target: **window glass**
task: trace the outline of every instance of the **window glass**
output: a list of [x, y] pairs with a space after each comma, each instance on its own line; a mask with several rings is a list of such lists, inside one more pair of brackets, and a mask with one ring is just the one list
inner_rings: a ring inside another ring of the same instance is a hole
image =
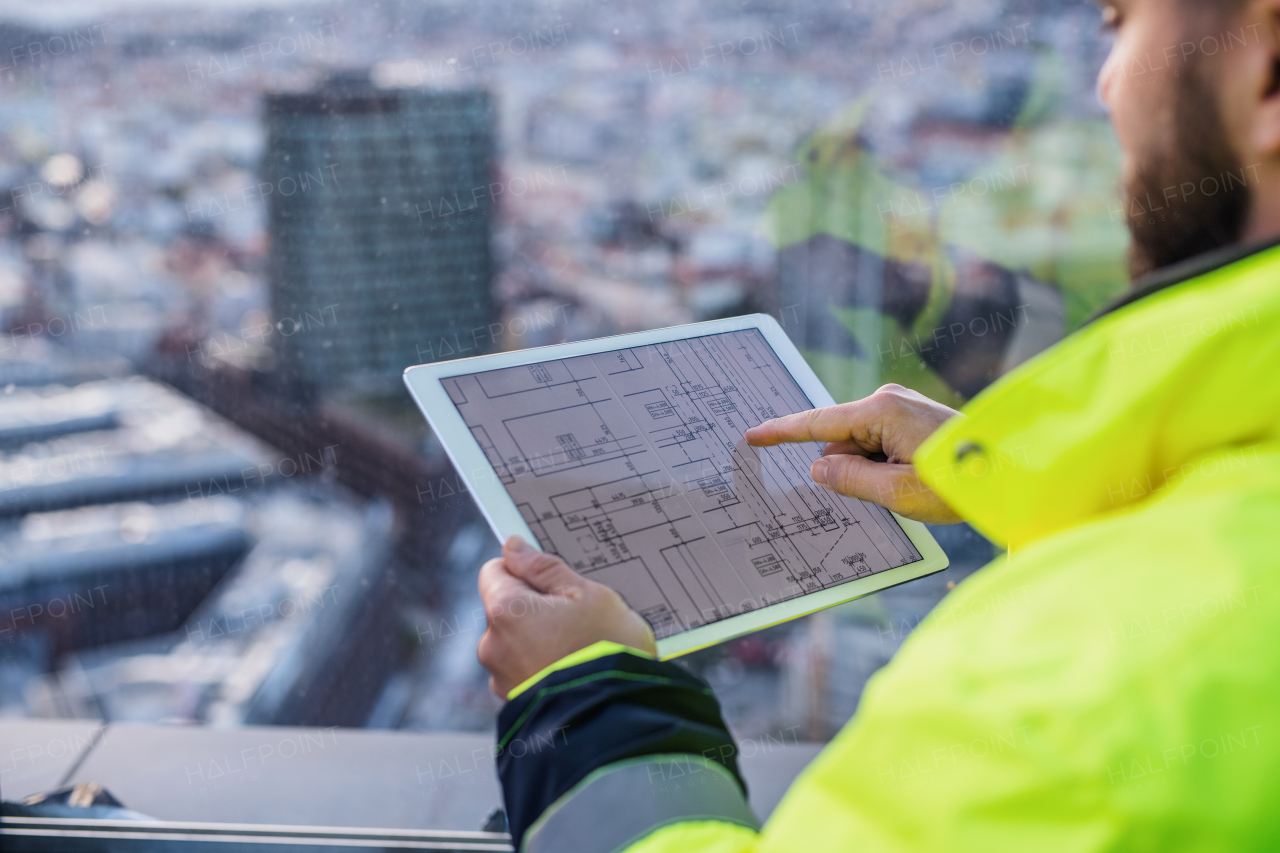
[[[474, 578], [498, 546], [400, 382], [408, 365], [766, 311], [778, 319], [838, 400], [857, 399], [892, 381], [957, 407], [1076, 328], [1127, 283], [1117, 147], [1092, 85], [1109, 46], [1088, 0], [422, 0], [418, 1], [115, 0], [48, 4], [0, 2], [0, 725], [0, 793], [9, 801], [77, 782], [101, 782], [126, 807], [167, 819], [478, 829], [494, 791], [447, 782], [492, 735], [499, 705], [474, 654], [484, 623]], [[947, 572], [687, 657], [684, 662], [711, 682], [743, 744], [826, 741], [853, 715], [865, 683], [957, 582], [999, 555], [964, 526], [934, 531], [953, 561]], [[288, 810], [272, 774], [293, 767], [299, 790], [323, 776], [325, 755], [351, 769], [405, 760], [395, 738], [426, 732], [472, 736], [411, 771], [413, 819], [374, 808]], [[228, 745], [191, 747], [174, 733], [220, 733]], [[253, 726], [303, 727], [301, 734], [249, 735]], [[151, 789], [122, 767], [158, 767]]]

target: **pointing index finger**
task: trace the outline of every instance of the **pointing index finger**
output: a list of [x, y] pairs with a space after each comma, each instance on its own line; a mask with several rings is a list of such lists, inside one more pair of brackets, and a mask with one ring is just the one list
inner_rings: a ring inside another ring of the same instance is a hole
[[747, 431], [744, 437], [749, 445], [760, 447], [773, 446], [784, 443], [800, 443], [813, 441], [834, 442], [843, 442], [852, 440], [852, 413], [846, 405], [800, 412], [771, 420]]

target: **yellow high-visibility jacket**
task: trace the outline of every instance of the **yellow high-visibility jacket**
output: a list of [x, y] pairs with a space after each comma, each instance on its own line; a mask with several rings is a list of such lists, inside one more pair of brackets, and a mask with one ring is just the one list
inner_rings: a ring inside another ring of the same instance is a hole
[[[1142, 284], [1126, 302], [987, 390], [921, 448], [913, 462], [928, 485], [1008, 553], [961, 584], [870, 682], [856, 717], [800, 777], [767, 823], [757, 829], [732, 760], [724, 760], [706, 690], [680, 669], [604, 643], [566, 659], [514, 693], [499, 724], [507, 746], [550, 725], [563, 726], [563, 746], [498, 758], [514, 833], [523, 851], [567, 853], [813, 853], [833, 851], [1280, 851], [1280, 247], [1255, 247], [1202, 258]], [[697, 784], [666, 785], [663, 764], [680, 757], [701, 777]]]

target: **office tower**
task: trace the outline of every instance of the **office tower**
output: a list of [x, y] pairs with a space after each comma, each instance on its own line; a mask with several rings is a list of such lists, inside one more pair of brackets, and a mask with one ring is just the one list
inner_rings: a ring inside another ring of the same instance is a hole
[[268, 142], [261, 194], [266, 197], [272, 243], [269, 275], [276, 328], [271, 333], [283, 378], [300, 388], [344, 386], [376, 391], [396, 389], [405, 366], [483, 351], [494, 312], [491, 290], [490, 224], [492, 209], [490, 162], [493, 151], [493, 105], [486, 91], [437, 91], [375, 88], [365, 79], [333, 79], [310, 93], [269, 95], [266, 102]]

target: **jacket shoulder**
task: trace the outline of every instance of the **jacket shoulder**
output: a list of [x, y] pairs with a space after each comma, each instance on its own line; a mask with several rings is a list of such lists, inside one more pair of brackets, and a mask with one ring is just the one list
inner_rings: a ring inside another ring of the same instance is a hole
[[[873, 827], [929, 849], [968, 849], [996, 816], [1010, 848], [1037, 840], [1050, 826], [1071, 828], [1034, 842], [1052, 849], [1097, 849], [1111, 845], [1177, 849], [1258, 849], [1253, 840], [1280, 837], [1280, 824], [1265, 792], [1280, 770], [1280, 709], [1272, 699], [1280, 671], [1280, 566], [1270, 555], [1267, 520], [1280, 512], [1280, 491], [1273, 486], [1169, 495], [1137, 510], [1065, 532], [1000, 559], [960, 586], [908, 640], [897, 659], [870, 683], [856, 719], [808, 774], [782, 810], [806, 820], [806, 785], [824, 787], [864, 803], [866, 825], [849, 825], [851, 839]], [[1004, 849], [997, 839], [987, 835], [986, 849]], [[922, 811], [939, 817], [919, 825]]]

